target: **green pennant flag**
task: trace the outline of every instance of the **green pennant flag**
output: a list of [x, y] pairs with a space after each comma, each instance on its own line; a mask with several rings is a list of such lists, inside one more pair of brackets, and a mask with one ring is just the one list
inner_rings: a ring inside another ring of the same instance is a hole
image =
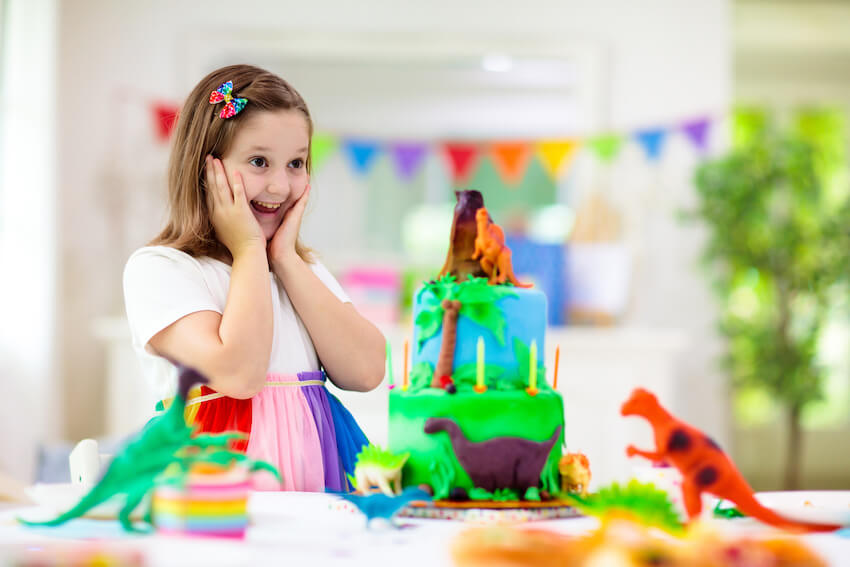
[[623, 140], [622, 135], [611, 133], [595, 136], [589, 140], [588, 144], [599, 160], [605, 163], [609, 163], [615, 159], [621, 149]]
[[322, 133], [314, 133], [311, 143], [311, 168], [313, 172], [317, 171], [326, 159], [337, 149], [338, 143], [336, 138], [330, 134]]

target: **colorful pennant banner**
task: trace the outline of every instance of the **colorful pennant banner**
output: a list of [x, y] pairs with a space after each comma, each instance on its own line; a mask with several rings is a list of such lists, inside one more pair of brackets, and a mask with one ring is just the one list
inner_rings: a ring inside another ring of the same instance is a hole
[[388, 153], [399, 179], [409, 181], [416, 176], [429, 152], [438, 151], [443, 155], [453, 184], [460, 185], [469, 180], [483, 157], [488, 157], [504, 182], [509, 186], [519, 185], [533, 157], [537, 158], [548, 175], [555, 181], [565, 175], [580, 148], [585, 147], [602, 163], [609, 164], [616, 160], [625, 144], [632, 139], [639, 144], [649, 162], [656, 162], [662, 159], [666, 143], [672, 133], [681, 132], [702, 156], [708, 149], [712, 118], [701, 117], [684, 121], [673, 127], [656, 127], [637, 130], [630, 134], [607, 132], [581, 139], [577, 138], [472, 142], [466, 141], [425, 142], [421, 141], [393, 141], [387, 142], [350, 138], [338, 139], [326, 133], [315, 133], [312, 142], [312, 165], [315, 170], [341, 145], [358, 175], [366, 175], [380, 152]]

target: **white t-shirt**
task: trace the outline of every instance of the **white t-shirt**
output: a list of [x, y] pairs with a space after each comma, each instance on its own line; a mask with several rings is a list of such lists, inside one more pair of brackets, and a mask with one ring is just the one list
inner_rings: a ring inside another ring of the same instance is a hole
[[[148, 342], [157, 333], [188, 314], [207, 310], [223, 313], [229, 289], [231, 266], [223, 262], [207, 257], [196, 258], [176, 249], [164, 246], [152, 246], [138, 249], [128, 258], [123, 277], [125, 303], [134, 349], [139, 358], [143, 373], [150, 383], [158, 400], [173, 396], [176, 390], [176, 367], [164, 358], [154, 354]], [[274, 333], [268, 373], [294, 374], [298, 372], [320, 370], [317, 354], [307, 331], [276, 276], [269, 272], [269, 283], [273, 309]], [[323, 265], [317, 261], [309, 266], [318, 277], [343, 303], [351, 301], [340, 285]]]

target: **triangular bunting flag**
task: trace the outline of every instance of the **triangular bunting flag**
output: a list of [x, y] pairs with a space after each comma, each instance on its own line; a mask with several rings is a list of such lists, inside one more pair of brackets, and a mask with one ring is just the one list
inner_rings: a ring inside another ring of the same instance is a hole
[[609, 163], [614, 160], [620, 151], [622, 144], [622, 138], [619, 134], [609, 133], [596, 136], [590, 139], [588, 143], [594, 153], [601, 162]]
[[470, 143], [445, 143], [443, 148], [449, 161], [450, 170], [452, 181], [456, 184], [462, 183], [468, 179], [477, 162], [479, 151], [477, 145]]
[[408, 181], [414, 176], [422, 162], [427, 150], [427, 144], [422, 142], [396, 142], [391, 145], [390, 149], [390, 153], [393, 159], [398, 174], [404, 181]]
[[701, 152], [706, 151], [708, 146], [708, 133], [711, 122], [709, 118], [702, 118], [688, 121], [681, 123], [681, 129], [685, 135], [689, 138], [695, 147]]
[[635, 137], [643, 148], [649, 161], [656, 161], [660, 158], [667, 133], [666, 129], [660, 128], [642, 130], [635, 133]]
[[545, 169], [553, 180], [558, 179], [562, 173], [562, 169], [566, 169], [571, 162], [579, 143], [577, 140], [546, 140], [538, 143], [537, 146], [538, 152]]
[[329, 134], [323, 133], [314, 133], [311, 142], [311, 169], [314, 173], [337, 148], [338, 144], [336, 138]]
[[491, 154], [497, 170], [503, 182], [510, 185], [515, 185], [520, 181], [525, 173], [527, 167], [531, 156], [531, 145], [527, 142], [499, 142], [491, 144]]
[[349, 139], [344, 142], [345, 148], [354, 167], [356, 172], [361, 175], [365, 175], [368, 171], [373, 161], [377, 154], [379, 147], [378, 142], [363, 140], [353, 140]]
[[177, 104], [168, 102], [161, 101], [152, 104], [151, 109], [154, 115], [155, 133], [158, 141], [165, 142], [168, 140], [176, 122], [180, 108]]

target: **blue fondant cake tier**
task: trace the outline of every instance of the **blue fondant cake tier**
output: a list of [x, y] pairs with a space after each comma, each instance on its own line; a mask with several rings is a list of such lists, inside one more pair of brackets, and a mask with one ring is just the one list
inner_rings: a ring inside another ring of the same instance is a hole
[[[472, 368], [476, 364], [478, 338], [483, 337], [488, 382], [498, 381], [502, 378], [514, 380], [518, 376], [527, 376], [528, 369], [519, 366], [528, 364], [528, 354], [532, 341], [536, 341], [538, 356], [538, 366], [542, 368], [542, 357], [547, 317], [547, 302], [545, 294], [535, 289], [508, 287], [502, 296], [492, 303], [501, 318], [501, 332], [483, 325], [473, 319], [482, 306], [470, 304], [467, 310], [461, 309], [457, 322], [457, 335], [452, 372], [456, 372], [461, 367]], [[433, 369], [437, 365], [444, 331], [442, 323], [439, 330], [422, 342], [422, 326], [416, 325], [414, 335], [412, 366], [427, 362]], [[414, 321], [419, 320], [420, 314], [438, 303], [433, 291], [425, 287], [417, 293], [413, 308]], [[500, 332], [504, 335], [500, 338], [496, 335]], [[546, 375], [541, 373], [541, 380]]]

